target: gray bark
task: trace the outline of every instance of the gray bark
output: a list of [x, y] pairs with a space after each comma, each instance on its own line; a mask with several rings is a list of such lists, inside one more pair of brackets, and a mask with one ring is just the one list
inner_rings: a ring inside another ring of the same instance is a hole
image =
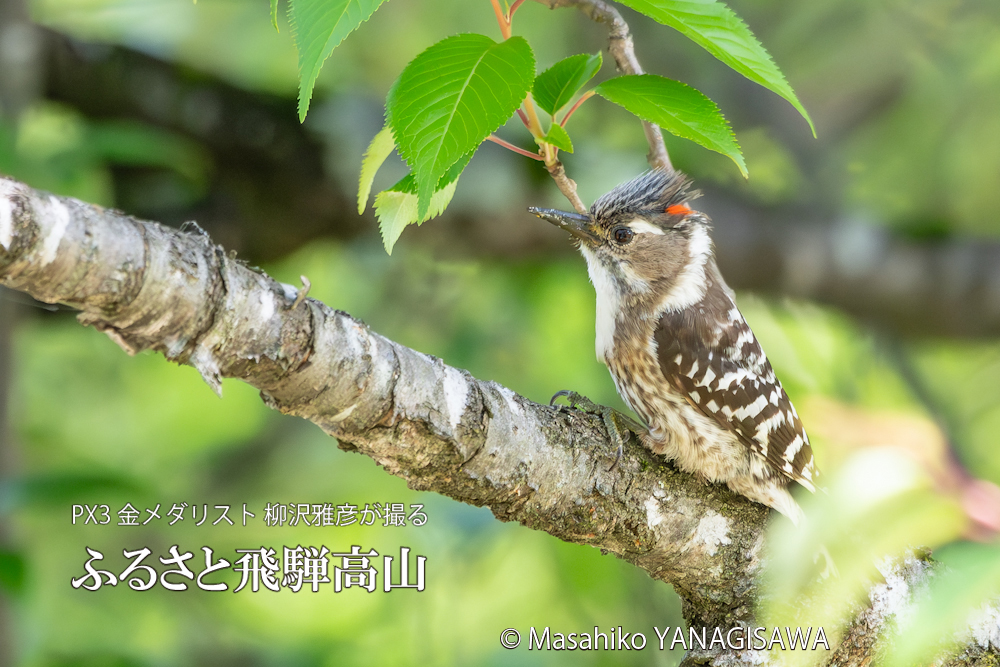
[[[77, 201], [38, 192], [12, 180], [0, 179], [0, 283], [46, 301], [80, 309], [79, 321], [103, 331], [129, 353], [152, 348], [173, 361], [194, 366], [217, 392], [222, 377], [238, 378], [258, 388], [270, 407], [310, 420], [339, 441], [340, 448], [365, 454], [416, 489], [435, 491], [470, 504], [489, 507], [500, 520], [518, 522], [570, 542], [598, 547], [640, 567], [653, 578], [672, 585], [683, 599], [685, 620], [692, 626], [726, 627], [753, 622], [768, 510], [716, 485], [706, 485], [631, 442], [619, 462], [598, 417], [536, 404], [495, 383], [481, 381], [434, 358], [389, 341], [349, 315], [332, 309], [228, 256], [202, 233], [184, 233]], [[741, 652], [688, 657], [720, 664], [748, 664], [761, 658]], [[899, 607], [873, 604], [863, 623], [875, 632]], [[897, 579], [909, 586], [926, 575], [926, 567], [903, 568]], [[868, 664], [871, 647], [855, 655], [837, 664]], [[997, 646], [986, 646], [984, 656], [995, 661]]]

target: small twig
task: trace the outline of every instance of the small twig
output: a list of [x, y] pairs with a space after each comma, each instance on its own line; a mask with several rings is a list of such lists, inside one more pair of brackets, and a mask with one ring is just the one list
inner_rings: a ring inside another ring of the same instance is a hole
[[516, 146], [496, 136], [491, 134], [486, 139], [512, 151], [527, 157], [540, 161], [544, 161], [543, 157], [537, 154]]
[[311, 283], [305, 275], [301, 275], [300, 279], [303, 285], [302, 289], [298, 290], [295, 300], [291, 307], [291, 311], [295, 309], [306, 299], [311, 288]]
[[[633, 40], [628, 26], [617, 9], [602, 0], [534, 0], [553, 9], [563, 7], [575, 7], [596, 22], [607, 25], [609, 32], [609, 52], [615, 60], [618, 68], [623, 74], [643, 74], [643, 70], [635, 54]], [[647, 159], [652, 168], [673, 170], [659, 126], [643, 121], [644, 132], [650, 149]]]
[[551, 164], [546, 164], [547, 169], [562, 193], [571, 203], [577, 212], [585, 215], [589, 212], [577, 193], [577, 186], [575, 182], [567, 176], [563, 165], [559, 160]]
[[582, 104], [584, 102], [596, 93], [592, 90], [581, 96], [565, 115], [559, 124], [564, 127], [569, 119], [573, 114]]

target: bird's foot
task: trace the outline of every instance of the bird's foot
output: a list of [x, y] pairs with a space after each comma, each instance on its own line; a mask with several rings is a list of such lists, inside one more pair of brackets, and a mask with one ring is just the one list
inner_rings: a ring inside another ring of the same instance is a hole
[[555, 401], [561, 397], [565, 397], [569, 404], [568, 409], [578, 409], [586, 413], [597, 415], [601, 417], [612, 443], [616, 445], [616, 458], [609, 470], [613, 470], [618, 463], [623, 453], [624, 444], [630, 432], [640, 439], [648, 432], [646, 428], [630, 417], [610, 407], [601, 405], [574, 391], [564, 390], [556, 393], [550, 401], [550, 405], [560, 410], [564, 409], [568, 406], [556, 405]]

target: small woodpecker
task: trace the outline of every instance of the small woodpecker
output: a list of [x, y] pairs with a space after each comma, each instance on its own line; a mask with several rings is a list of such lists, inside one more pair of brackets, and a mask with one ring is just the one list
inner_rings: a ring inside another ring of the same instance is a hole
[[734, 491], [781, 512], [797, 524], [803, 514], [787, 489], [792, 480], [813, 491], [816, 468], [808, 438], [795, 410], [716, 266], [708, 216], [689, 208], [688, 202], [699, 195], [681, 173], [655, 169], [619, 186], [595, 201], [588, 215], [536, 208], [528, 209], [537, 216], [568, 231], [577, 241], [596, 291], [596, 354], [609, 369], [620, 396], [649, 426], [640, 438], [650, 450], [674, 460], [681, 469], [713, 482], [724, 482]]

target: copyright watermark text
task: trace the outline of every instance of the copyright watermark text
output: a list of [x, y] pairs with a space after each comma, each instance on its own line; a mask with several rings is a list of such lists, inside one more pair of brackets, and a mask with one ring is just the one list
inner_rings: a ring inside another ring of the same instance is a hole
[[[661, 650], [680, 648], [686, 651], [697, 648], [710, 650], [716, 648], [727, 650], [772, 650], [776, 648], [783, 650], [831, 650], [823, 627], [773, 627], [698, 628], [666, 627], [662, 629], [653, 626], [654, 641], [648, 645]], [[626, 632], [620, 625], [603, 632], [599, 626], [595, 626], [592, 632], [553, 632], [549, 626], [539, 629], [530, 626], [527, 637], [527, 650], [641, 651], [647, 647], [647, 634], [640, 632]], [[521, 634], [514, 628], [508, 628], [501, 633], [500, 640], [503, 647], [509, 649], [517, 648], [521, 643]]]

